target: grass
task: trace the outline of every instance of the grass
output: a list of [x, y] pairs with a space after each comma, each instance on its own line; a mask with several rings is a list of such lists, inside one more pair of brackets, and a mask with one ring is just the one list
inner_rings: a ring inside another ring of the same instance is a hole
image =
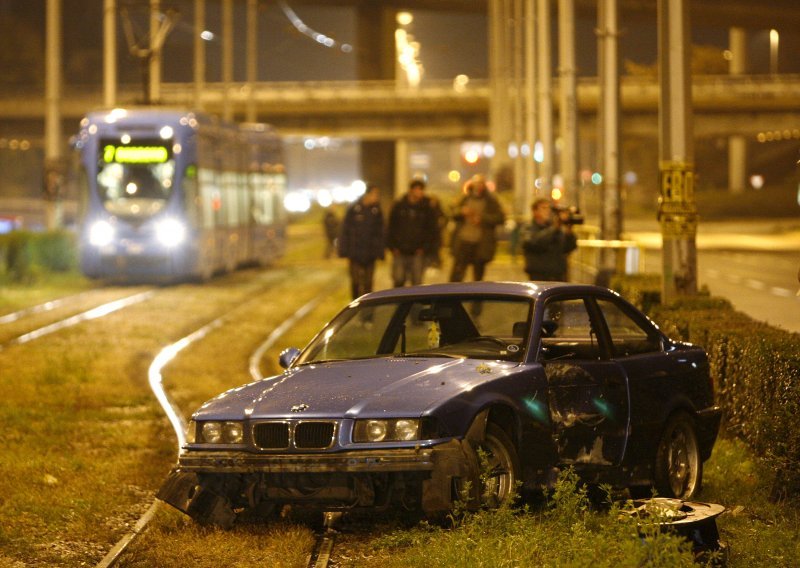
[[[37, 341], [0, 350], [0, 422], [4, 425], [0, 475], [0, 565], [71, 566], [96, 563], [148, 507], [174, 460], [174, 444], [169, 427], [146, 387], [147, 368], [159, 349], [238, 305], [227, 324], [190, 348], [164, 370], [165, 381], [187, 414], [205, 399], [249, 379], [246, 371], [249, 354], [275, 325], [318, 293], [326, 297], [302, 323], [290, 330], [266, 356], [262, 371], [267, 375], [278, 372], [277, 353], [287, 345], [301, 346], [349, 300], [345, 263], [340, 260], [322, 261], [322, 243], [308, 237], [272, 269], [257, 273], [250, 271], [219, 278], [202, 287], [187, 285], [161, 289], [152, 300], [90, 323], [82, 324]], [[567, 479], [549, 506], [459, 515], [452, 527], [413, 523], [401, 516], [374, 516], [339, 536], [333, 555], [338, 566], [681, 566], [688, 558], [677, 542], [654, 533], [645, 541], [628, 521], [618, 521], [616, 512], [590, 509], [574, 482]], [[146, 532], [121, 559], [124, 566], [305, 566], [313, 546], [315, 525], [307, 519], [292, 517], [269, 523], [245, 522], [226, 532], [198, 527], [183, 515], [163, 506]], [[723, 503], [729, 510], [717, 522], [731, 550], [730, 566], [792, 566], [800, 556], [800, 519], [792, 503], [770, 503], [768, 492], [770, 476], [740, 442], [721, 439], [706, 467], [704, 501]], [[5, 312], [80, 290], [83, 283], [37, 290], [3, 289]], [[377, 287], [387, 286], [385, 262], [379, 268]]]

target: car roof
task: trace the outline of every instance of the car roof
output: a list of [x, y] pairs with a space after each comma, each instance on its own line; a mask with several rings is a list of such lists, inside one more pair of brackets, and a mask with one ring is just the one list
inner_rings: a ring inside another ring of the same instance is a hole
[[609, 289], [598, 286], [549, 281], [527, 281], [523, 282], [511, 281], [481, 281], [475, 282], [448, 283], [392, 288], [366, 294], [357, 300], [362, 301], [383, 300], [393, 298], [416, 296], [473, 294], [480, 295], [504, 295], [517, 296], [536, 299], [555, 291], [562, 292], [587, 293], [610, 293]]

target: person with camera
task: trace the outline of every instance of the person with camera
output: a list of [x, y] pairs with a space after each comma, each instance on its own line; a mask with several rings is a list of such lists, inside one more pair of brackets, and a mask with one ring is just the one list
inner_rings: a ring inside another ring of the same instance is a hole
[[522, 246], [525, 258], [525, 270], [530, 280], [566, 281], [567, 277], [567, 255], [577, 248], [577, 239], [573, 230], [576, 220], [568, 209], [559, 209], [547, 199], [541, 198], [535, 201], [532, 206], [532, 221], [524, 230], [522, 241]]

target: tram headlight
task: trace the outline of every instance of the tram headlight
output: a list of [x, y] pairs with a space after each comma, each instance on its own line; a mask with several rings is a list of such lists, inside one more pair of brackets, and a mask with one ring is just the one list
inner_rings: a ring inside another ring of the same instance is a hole
[[159, 222], [156, 226], [156, 238], [162, 245], [168, 248], [173, 248], [183, 243], [186, 237], [186, 228], [184, 224], [175, 219], [166, 219]]
[[104, 247], [111, 243], [114, 237], [114, 228], [108, 221], [97, 221], [90, 226], [88, 235], [90, 244], [97, 247]]

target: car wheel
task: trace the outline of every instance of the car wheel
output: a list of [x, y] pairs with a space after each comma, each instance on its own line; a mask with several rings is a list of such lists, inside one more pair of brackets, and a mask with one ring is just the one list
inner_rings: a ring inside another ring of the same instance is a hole
[[483, 441], [477, 446], [480, 459], [476, 487], [480, 488], [481, 494], [481, 505], [490, 508], [496, 508], [514, 495], [520, 471], [519, 460], [516, 449], [510, 438], [499, 426], [488, 423]]
[[655, 464], [655, 486], [659, 496], [683, 499], [690, 499], [700, 490], [702, 479], [702, 465], [694, 422], [689, 414], [680, 412], [671, 416], [667, 421], [658, 446]]

